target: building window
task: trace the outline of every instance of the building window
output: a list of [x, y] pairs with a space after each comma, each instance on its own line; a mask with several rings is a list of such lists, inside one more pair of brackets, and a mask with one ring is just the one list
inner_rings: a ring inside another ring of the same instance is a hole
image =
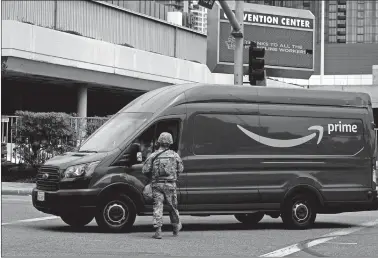
[[337, 20], [337, 24], [346, 24], [346, 20]]
[[336, 35], [330, 35], [329, 38], [329, 43], [336, 43], [337, 38]]
[[329, 35], [336, 35], [336, 28], [329, 28]]
[[356, 17], [360, 18], [364, 18], [364, 12], [358, 12], [358, 16]]
[[329, 27], [336, 27], [336, 20], [329, 20]]
[[365, 8], [364, 3], [358, 3], [358, 10], [364, 10]]
[[358, 19], [358, 26], [364, 26], [364, 20], [362, 19]]
[[336, 12], [337, 10], [337, 6], [335, 5], [330, 5], [329, 7], [329, 11], [332, 12]]
[[364, 32], [364, 27], [357, 27], [357, 34], [363, 34]]
[[344, 38], [339, 38], [338, 40], [337, 38], [337, 43], [346, 43], [346, 39]]
[[357, 43], [363, 43], [363, 35], [357, 35]]
[[330, 12], [329, 15], [329, 19], [336, 19], [337, 17], [337, 16], [336, 12]]

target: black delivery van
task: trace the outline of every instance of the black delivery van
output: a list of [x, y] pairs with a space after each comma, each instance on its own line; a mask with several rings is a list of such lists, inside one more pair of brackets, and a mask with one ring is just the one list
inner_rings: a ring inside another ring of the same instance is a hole
[[180, 154], [184, 163], [184, 171], [178, 182], [179, 211], [181, 215], [203, 216], [232, 214], [240, 223], [251, 224], [257, 223], [266, 215], [276, 218], [280, 217], [289, 228], [304, 229], [312, 226], [318, 213], [334, 214], [345, 212], [377, 210], [376, 149], [372, 106], [369, 94], [357, 93], [226, 85], [187, 84], [164, 87], [146, 93], [128, 104], [87, 139], [78, 150], [50, 159], [40, 168], [32, 198], [34, 207], [42, 212], [60, 216], [65, 223], [75, 227], [83, 227], [94, 219], [102, 230], [113, 232], [130, 231], [137, 215], [152, 215], [152, 204], [144, 200], [142, 192], [148, 180], [141, 172], [143, 160], [139, 159], [141, 148], [140, 142], [147, 142], [154, 145], [161, 132], [170, 131], [175, 139], [172, 148]]

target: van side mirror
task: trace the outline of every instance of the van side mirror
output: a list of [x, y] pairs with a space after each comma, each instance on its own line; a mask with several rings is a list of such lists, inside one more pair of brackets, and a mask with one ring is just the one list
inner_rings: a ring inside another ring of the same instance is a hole
[[143, 160], [142, 153], [141, 152], [137, 152], [137, 155], [136, 155], [138, 163], [141, 163]]
[[131, 161], [130, 156], [130, 154], [126, 153], [124, 154], [123, 154], [121, 158], [117, 161], [116, 165], [123, 166], [127, 166], [127, 167], [131, 166], [130, 161]]

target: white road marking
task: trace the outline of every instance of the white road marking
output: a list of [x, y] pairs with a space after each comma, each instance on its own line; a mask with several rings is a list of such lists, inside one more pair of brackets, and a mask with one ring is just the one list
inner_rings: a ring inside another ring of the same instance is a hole
[[358, 243], [348, 243], [334, 242], [326, 242], [323, 244], [328, 244], [343, 245], [355, 245]]
[[7, 201], [13, 201], [28, 202], [33, 202], [29, 199], [24, 199], [10, 198], [4, 198], [3, 196], [2, 202]]
[[333, 232], [329, 234], [327, 234], [319, 238], [303, 244], [299, 243], [280, 249], [260, 256], [261, 257], [284, 257], [293, 254], [302, 250], [306, 248], [309, 248], [329, 241], [341, 236], [345, 236], [361, 230], [367, 227], [370, 227], [378, 225], [378, 220], [374, 220], [376, 221], [373, 221], [361, 224], [359, 226], [351, 228]]
[[56, 219], [60, 217], [54, 216], [50, 216], [48, 217], [44, 217], [36, 218], [21, 220], [5, 223], [0, 224], [3, 225], [1, 226], [8, 225], [22, 223], [36, 222], [40, 221]]

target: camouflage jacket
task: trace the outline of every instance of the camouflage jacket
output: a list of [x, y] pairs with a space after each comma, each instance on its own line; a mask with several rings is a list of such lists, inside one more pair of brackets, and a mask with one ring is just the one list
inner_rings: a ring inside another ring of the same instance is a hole
[[[163, 153], [156, 158], [152, 164], [152, 159], [157, 155], [164, 151], [160, 149], [151, 154], [146, 160], [141, 171], [145, 174], [152, 172], [152, 181], [157, 181], [158, 179], [165, 180], [171, 180], [176, 181], [178, 177], [183, 171], [184, 167], [183, 168], [183, 163], [180, 157], [176, 152], [172, 150], [168, 150]], [[151, 165], [153, 170], [151, 172]]]

